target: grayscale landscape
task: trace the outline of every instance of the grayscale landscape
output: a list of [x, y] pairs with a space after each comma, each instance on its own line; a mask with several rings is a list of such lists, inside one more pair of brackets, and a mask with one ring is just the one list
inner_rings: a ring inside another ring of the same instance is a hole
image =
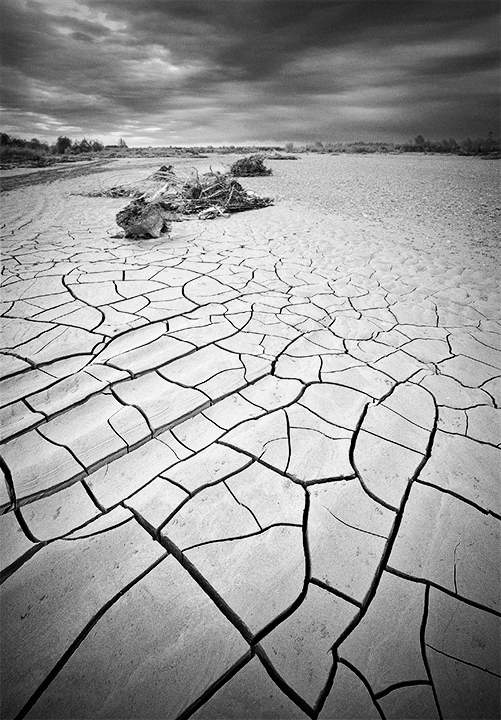
[[5, 112], [1, 144], [0, 555], [0, 716], [6, 719], [387, 720], [496, 720], [500, 715], [501, 309], [499, 294], [500, 154], [491, 71], [497, 62], [491, 32], [498, 13], [491, 2], [257, 2], [60, 1], [6, 2]]

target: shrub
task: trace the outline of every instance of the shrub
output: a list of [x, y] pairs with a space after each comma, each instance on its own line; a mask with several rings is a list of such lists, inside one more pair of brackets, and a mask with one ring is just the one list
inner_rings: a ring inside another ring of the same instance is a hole
[[28, 163], [40, 166], [51, 164], [52, 160], [43, 149], [35, 149], [28, 147], [24, 147], [9, 145], [2, 145], [0, 148], [0, 163], [4, 164], [11, 163]]
[[53, 148], [53, 152], [56, 154], [64, 154], [65, 152], [70, 150], [72, 146], [72, 142], [69, 138], [64, 136], [59, 136]]

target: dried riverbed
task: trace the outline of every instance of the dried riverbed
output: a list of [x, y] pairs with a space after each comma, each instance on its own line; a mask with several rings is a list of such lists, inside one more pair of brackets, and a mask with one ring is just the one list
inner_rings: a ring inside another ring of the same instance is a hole
[[475, 253], [480, 261], [489, 264], [498, 258], [500, 217], [501, 211], [500, 165], [497, 161], [466, 157], [429, 155], [308, 155], [295, 162], [269, 161], [274, 173], [270, 178], [248, 180], [252, 188], [262, 192], [263, 186], [276, 200], [317, 207], [375, 230], [381, 229], [411, 241], [418, 236], [420, 242], [437, 251], [445, 245], [444, 251]]

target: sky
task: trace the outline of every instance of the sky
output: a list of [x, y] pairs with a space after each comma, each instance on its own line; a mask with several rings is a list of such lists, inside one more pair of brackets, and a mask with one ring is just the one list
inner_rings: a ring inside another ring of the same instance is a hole
[[54, 141], [59, 135], [92, 139], [115, 145], [121, 137], [130, 146], [304, 143], [319, 141], [404, 141], [421, 134], [430, 139], [477, 137], [499, 132], [499, 3], [488, 0], [1, 0], [0, 130], [14, 136]]

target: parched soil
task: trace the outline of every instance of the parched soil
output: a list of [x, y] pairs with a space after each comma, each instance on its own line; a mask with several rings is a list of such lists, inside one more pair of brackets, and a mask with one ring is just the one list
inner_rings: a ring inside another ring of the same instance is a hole
[[[244, 187], [275, 197], [275, 205], [210, 221], [178, 222], [158, 238], [125, 238], [114, 222], [125, 199], [90, 195], [95, 189], [143, 182], [163, 161], [126, 160], [59, 171], [54, 181], [14, 188], [2, 197], [0, 487], [1, 718], [145, 718], [294, 717], [417, 717], [480, 718], [499, 718], [500, 517], [499, 464], [501, 397], [501, 314], [493, 227], [498, 210], [496, 164], [455, 157], [311, 157], [292, 164], [269, 161], [273, 176], [245, 180]], [[177, 173], [191, 173], [192, 159], [173, 163]]]
[[[366, 233], [390, 235], [395, 240], [420, 246], [432, 252], [464, 256], [464, 263], [468, 264], [472, 256], [483, 265], [491, 265], [499, 261], [499, 229], [501, 214], [501, 188], [499, 164], [495, 161], [466, 157], [430, 155], [321, 155], [302, 155], [298, 163], [282, 163], [267, 159], [265, 164], [273, 170], [272, 176], [244, 178], [243, 185], [259, 194], [273, 197], [276, 203], [287, 204], [295, 208], [319, 209], [356, 225]], [[72, 180], [92, 175], [99, 176], [98, 186], [141, 180], [161, 165], [164, 159], [127, 158], [100, 160], [90, 163], [5, 174], [0, 180], [0, 191], [8, 191], [61, 180]], [[196, 170], [201, 173], [214, 169], [220, 171], [228, 170], [238, 155], [214, 155], [202, 161], [191, 158], [164, 158], [173, 165], [175, 171], [185, 175]], [[10, 202], [4, 198], [4, 207]]]
[[501, 215], [501, 182], [500, 165], [496, 161], [454, 156], [426, 155], [310, 155], [293, 164], [269, 161], [274, 173], [270, 178], [246, 179], [246, 185], [259, 192], [263, 191], [279, 200], [290, 202], [297, 206], [318, 207], [366, 228], [368, 233], [390, 233], [438, 252], [450, 250], [477, 254], [487, 262], [497, 261], [499, 250], [499, 231]]

